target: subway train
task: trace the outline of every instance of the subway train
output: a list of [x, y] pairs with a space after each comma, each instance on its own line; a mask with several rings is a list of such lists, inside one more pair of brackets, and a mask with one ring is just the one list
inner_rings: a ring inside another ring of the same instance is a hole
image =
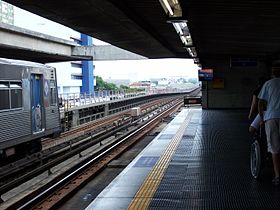
[[43, 137], [59, 135], [61, 131], [57, 89], [56, 72], [55, 68], [42, 64], [25, 61], [6, 59], [0, 58], [0, 166], [10, 161], [41, 150], [42, 148], [40, 139]]

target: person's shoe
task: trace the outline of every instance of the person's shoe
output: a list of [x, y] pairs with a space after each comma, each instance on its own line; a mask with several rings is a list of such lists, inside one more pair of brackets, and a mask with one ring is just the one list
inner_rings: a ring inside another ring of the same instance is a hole
[[276, 177], [272, 180], [272, 184], [276, 186], [280, 185], [280, 177]]

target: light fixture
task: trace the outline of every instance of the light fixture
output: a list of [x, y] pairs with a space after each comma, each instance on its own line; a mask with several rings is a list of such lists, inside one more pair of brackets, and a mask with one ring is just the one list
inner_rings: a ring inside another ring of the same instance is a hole
[[184, 47], [188, 47], [192, 46], [193, 43], [192, 40], [188, 27], [186, 22], [174, 22], [176, 23], [172, 23], [172, 24], [180, 38], [182, 42]]
[[182, 15], [182, 10], [178, 0], [159, 0], [166, 13], [169, 17], [181, 17]]
[[179, 0], [159, 0], [160, 3], [168, 17], [167, 23], [172, 23], [172, 24], [182, 43], [184, 48], [186, 48], [188, 52], [191, 57], [197, 57], [197, 54], [194, 47], [192, 47], [193, 43], [189, 29], [187, 24], [187, 20], [184, 19], [182, 15], [182, 10], [180, 5]]
[[190, 47], [186, 48], [188, 52], [191, 57], [197, 57], [197, 53], [196, 52], [195, 47]]
[[191, 47], [191, 51], [193, 52], [194, 57], [197, 57], [197, 53], [195, 47]]
[[163, 3], [166, 8], [171, 16], [175, 15], [174, 14], [174, 13], [169, 3], [168, 4], [168, 0], [163, 0]]
[[172, 24], [176, 31], [178, 35], [183, 35], [183, 31], [179, 23], [172, 23]]
[[185, 36], [180, 36], [180, 38], [183, 44], [186, 45], [188, 44], [187, 40]]
[[194, 64], [199, 64], [200, 63], [199, 58], [194, 58]]

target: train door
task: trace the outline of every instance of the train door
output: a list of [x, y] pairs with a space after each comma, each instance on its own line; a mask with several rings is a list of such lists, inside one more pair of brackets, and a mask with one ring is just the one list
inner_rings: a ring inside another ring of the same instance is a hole
[[44, 113], [43, 104], [43, 94], [42, 96], [43, 90], [42, 91], [43, 85], [43, 75], [39, 74], [31, 74], [31, 101], [32, 121], [32, 133], [35, 134], [41, 132], [42, 132], [45, 130], [43, 120]]

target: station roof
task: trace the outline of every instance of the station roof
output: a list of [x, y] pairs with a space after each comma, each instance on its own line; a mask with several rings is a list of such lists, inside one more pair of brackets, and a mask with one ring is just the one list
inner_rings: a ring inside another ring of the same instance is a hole
[[[81, 32], [119, 47], [144, 56], [150, 58], [189, 58], [191, 57], [182, 43], [179, 37], [171, 23], [167, 23], [167, 16], [158, 0], [104, 0], [70, 1], [63, 0], [57, 1], [52, 0], [46, 1], [24, 0], [5, 0], [14, 5], [49, 19], [60, 23]], [[182, 19], [186, 19], [190, 31], [197, 54], [201, 61], [206, 57], [233, 56], [255, 57], [270, 58], [277, 55], [280, 49], [280, 27], [278, 27], [280, 20], [280, 1], [272, 0], [248, 0], [244, 1], [240, 0], [187, 0], [179, 0], [182, 10]]]

